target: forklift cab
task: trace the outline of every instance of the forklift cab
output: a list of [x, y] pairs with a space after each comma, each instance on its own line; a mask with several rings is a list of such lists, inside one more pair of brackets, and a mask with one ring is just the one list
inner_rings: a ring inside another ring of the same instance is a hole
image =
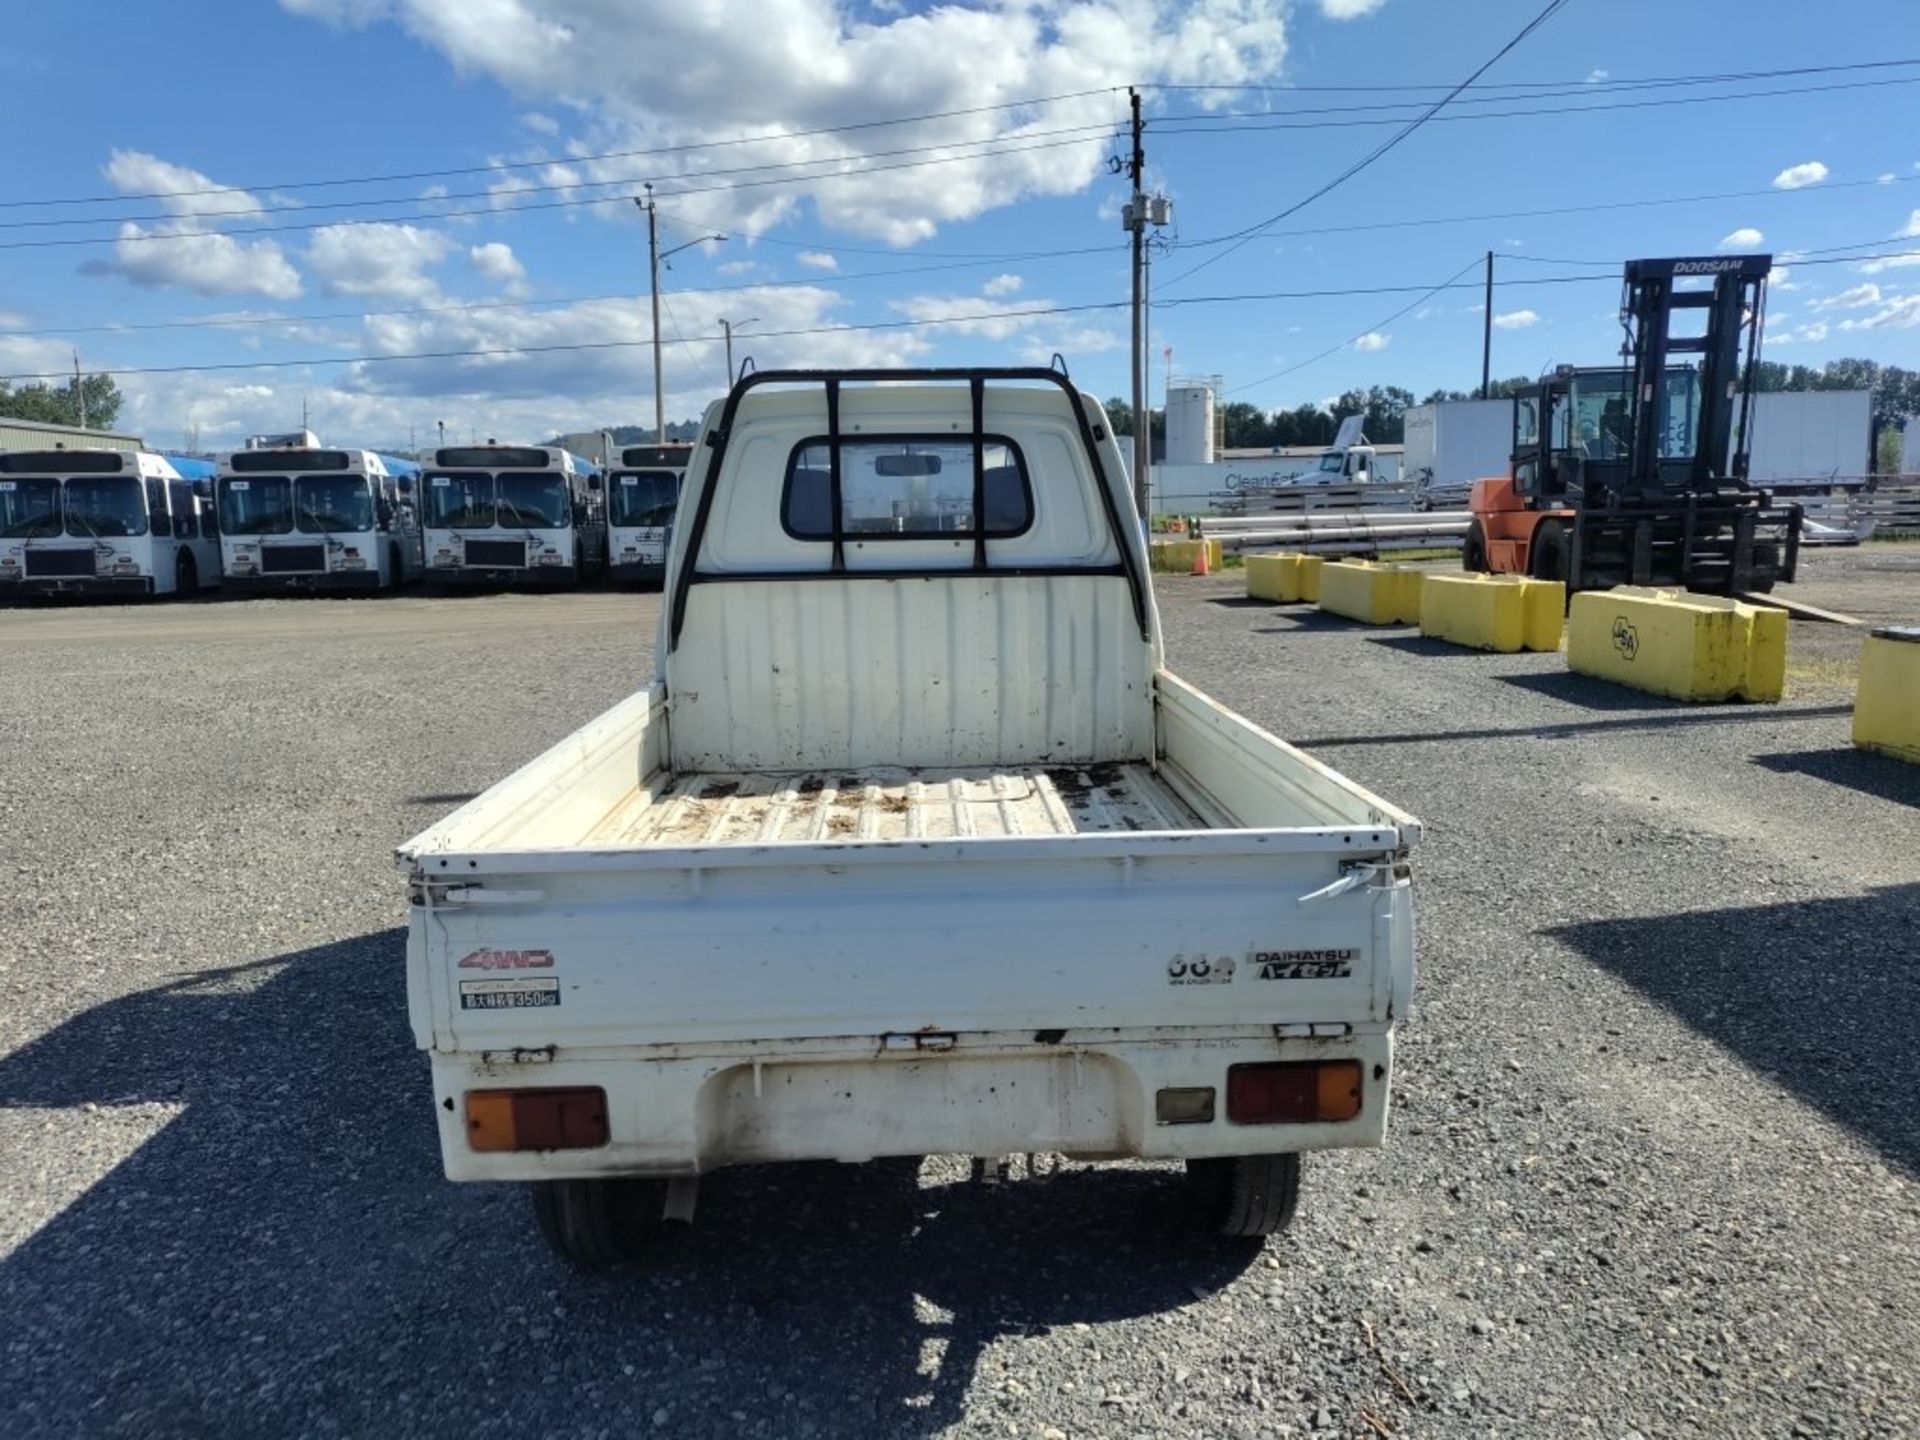
[[[1512, 458], [1515, 489], [1532, 509], [1606, 505], [1609, 494], [1618, 494], [1625, 487], [1633, 435], [1633, 375], [1628, 369], [1560, 367], [1531, 395], [1516, 400]], [[1668, 369], [1659, 397], [1658, 452], [1661, 478], [1677, 490], [1692, 472], [1699, 417], [1698, 375], [1691, 366]]]

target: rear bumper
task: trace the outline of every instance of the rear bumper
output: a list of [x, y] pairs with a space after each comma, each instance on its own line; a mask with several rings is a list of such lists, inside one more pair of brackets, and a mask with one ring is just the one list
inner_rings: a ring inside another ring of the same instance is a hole
[[578, 582], [581, 573], [575, 566], [496, 567], [427, 567], [424, 578], [430, 585], [544, 588], [570, 587]]
[[381, 579], [378, 571], [370, 570], [359, 572], [347, 572], [225, 575], [223, 585], [228, 591], [246, 594], [278, 594], [320, 592], [366, 592], [380, 589]]
[[13, 598], [67, 596], [151, 596], [154, 592], [152, 576], [47, 577], [38, 576], [18, 579], [0, 577], [0, 598]]
[[[1055, 1152], [1086, 1159], [1175, 1159], [1379, 1146], [1385, 1138], [1394, 1047], [1390, 1029], [1321, 1038], [1280, 1038], [1267, 1033], [1072, 1032], [1049, 1044], [1030, 1033], [960, 1036], [951, 1051], [885, 1050], [872, 1040], [717, 1046], [697, 1054], [684, 1045], [563, 1052], [542, 1063], [513, 1063], [508, 1052], [431, 1052], [434, 1100], [447, 1176], [454, 1181], [519, 1181], [563, 1178], [687, 1175], [736, 1164], [814, 1160], [854, 1162], [899, 1155]], [[465, 1128], [465, 1091], [514, 1087], [600, 1086], [606, 1093], [611, 1141], [597, 1149], [483, 1154], [471, 1150]], [[1360, 1060], [1363, 1074], [1362, 1109], [1351, 1122], [1237, 1125], [1226, 1118], [1227, 1068], [1244, 1062]], [[1155, 1119], [1159, 1089], [1214, 1087], [1217, 1105], [1210, 1121], [1170, 1124]]]

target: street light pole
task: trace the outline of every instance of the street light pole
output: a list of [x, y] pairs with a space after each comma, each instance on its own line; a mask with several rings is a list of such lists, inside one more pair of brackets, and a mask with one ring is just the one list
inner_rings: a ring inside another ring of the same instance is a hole
[[647, 197], [643, 205], [648, 219], [649, 265], [656, 430], [656, 444], [665, 444], [665, 429], [663, 355], [660, 318], [659, 281], [660, 256], [658, 242], [657, 207], [652, 195], [653, 187], [649, 181], [645, 186]]
[[634, 203], [646, 213], [648, 219], [649, 267], [656, 427], [656, 444], [666, 444], [664, 396], [663, 347], [660, 319], [660, 270], [664, 261], [674, 254], [697, 245], [728, 239], [725, 234], [708, 234], [663, 252], [659, 248], [657, 209], [651, 182], [646, 182], [646, 199], [635, 197]]
[[733, 357], [733, 334], [736, 326], [741, 327], [758, 322], [759, 317], [753, 317], [736, 322], [723, 317], [718, 320], [725, 336], [726, 371], [729, 387], [736, 381]]

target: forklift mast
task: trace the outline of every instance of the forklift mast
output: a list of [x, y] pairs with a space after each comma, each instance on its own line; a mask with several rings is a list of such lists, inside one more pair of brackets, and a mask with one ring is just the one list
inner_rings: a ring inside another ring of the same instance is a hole
[[[1763, 326], [1765, 284], [1773, 263], [1768, 255], [1634, 260], [1626, 264], [1621, 318], [1629, 328], [1633, 376], [1630, 425], [1631, 441], [1624, 487], [1629, 493], [1714, 493], [1727, 482], [1741, 488], [1747, 477], [1752, 397]], [[1698, 357], [1699, 417], [1690, 446], [1662, 445], [1670, 422], [1667, 378], [1670, 362], [1676, 356]], [[1694, 277], [1712, 279], [1711, 289], [1680, 289], [1681, 282]], [[1704, 311], [1704, 325], [1687, 325], [1676, 334], [1675, 321]]]

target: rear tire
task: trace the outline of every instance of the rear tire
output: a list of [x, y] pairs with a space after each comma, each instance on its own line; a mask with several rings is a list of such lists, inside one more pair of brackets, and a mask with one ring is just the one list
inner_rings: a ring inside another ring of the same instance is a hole
[[1469, 572], [1484, 573], [1488, 570], [1487, 550], [1484, 529], [1480, 521], [1476, 519], [1471, 522], [1464, 538], [1462, 555], [1463, 569]]
[[1565, 582], [1568, 573], [1567, 554], [1567, 535], [1564, 523], [1555, 519], [1545, 519], [1536, 527], [1530, 547], [1528, 573], [1534, 579]]
[[556, 1254], [578, 1270], [592, 1272], [614, 1268], [643, 1258], [659, 1225], [666, 1192], [664, 1182], [626, 1179], [587, 1180], [570, 1179], [534, 1183], [532, 1199], [535, 1217], [543, 1237]]
[[1222, 1236], [1253, 1237], [1281, 1233], [1291, 1225], [1297, 1211], [1303, 1166], [1299, 1153], [1197, 1159], [1186, 1161], [1186, 1191], [1196, 1224]]

